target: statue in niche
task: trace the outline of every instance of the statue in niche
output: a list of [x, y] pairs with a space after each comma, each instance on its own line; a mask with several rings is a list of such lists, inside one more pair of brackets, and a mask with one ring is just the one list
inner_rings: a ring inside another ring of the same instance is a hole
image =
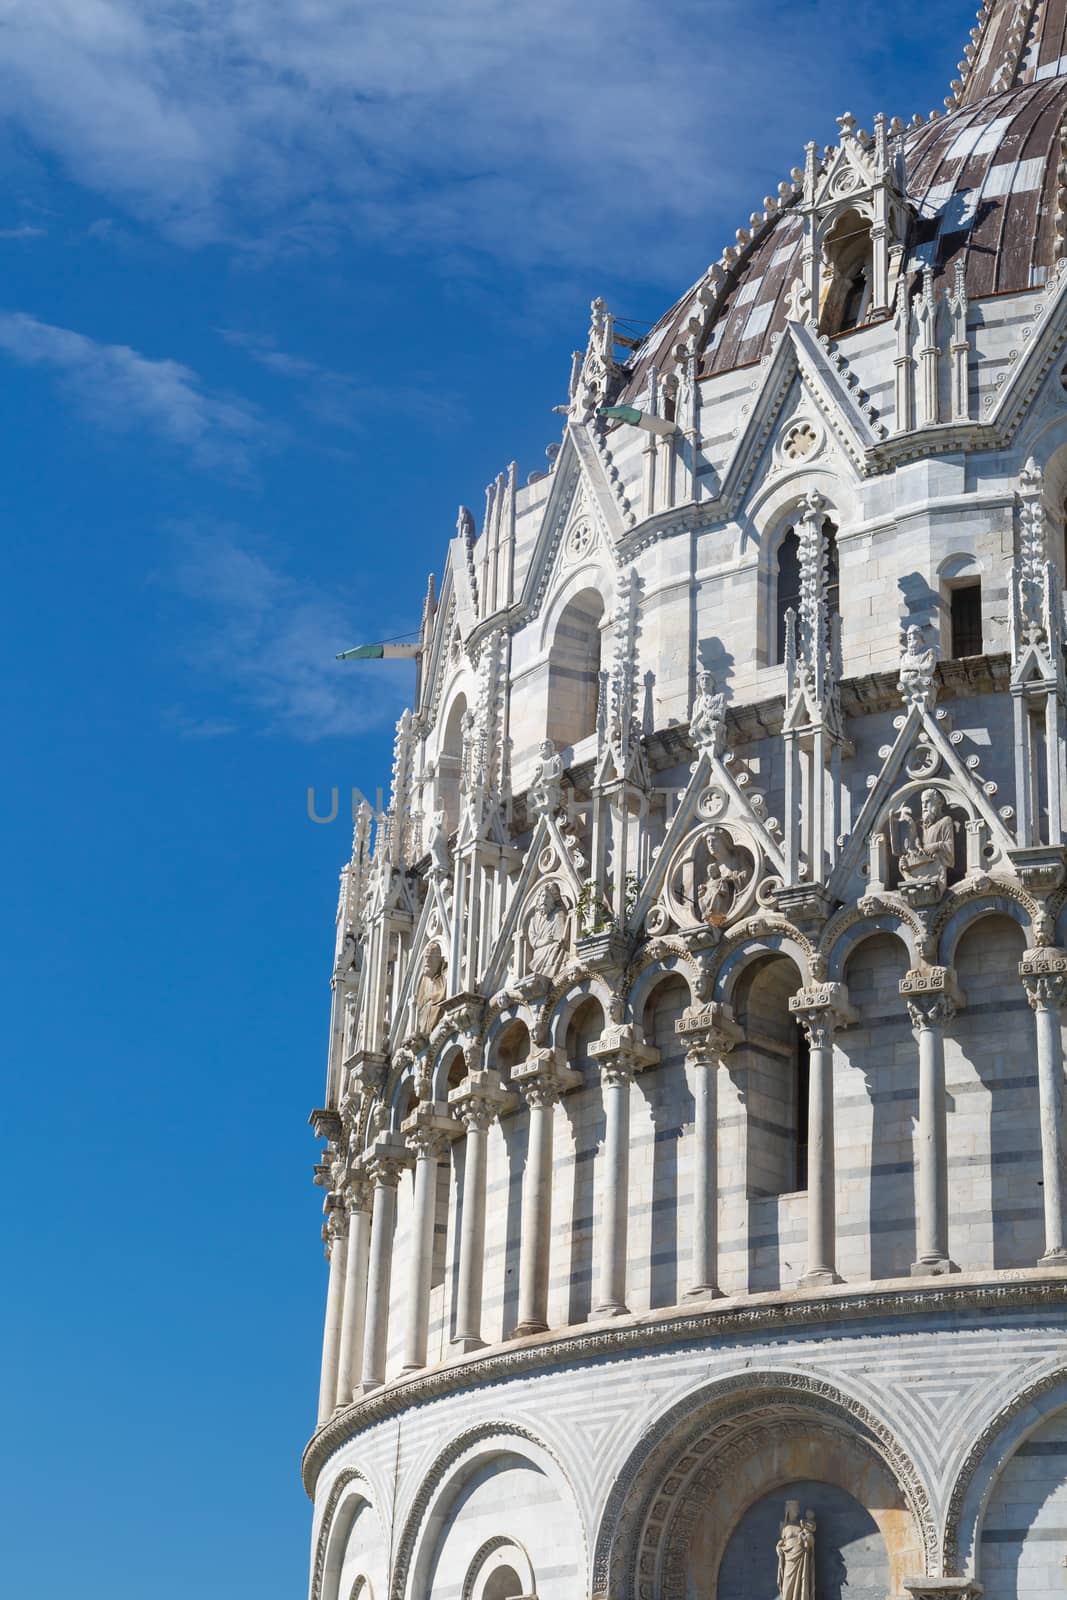
[[359, 996], [354, 986], [345, 990], [344, 1002], [342, 1058], [346, 1060], [359, 1049], [362, 1019], [359, 1009]]
[[562, 970], [567, 958], [569, 939], [569, 915], [557, 884], [551, 881], [544, 884], [539, 893], [527, 925], [527, 939], [529, 947], [529, 965], [531, 973], [554, 980]]
[[561, 802], [561, 785], [563, 770], [562, 758], [558, 755], [554, 741], [547, 738], [540, 743], [538, 762], [534, 770], [529, 789], [529, 800], [532, 810], [539, 815], [551, 815], [559, 810]]
[[697, 676], [697, 690], [690, 717], [690, 738], [698, 753], [721, 756], [726, 744], [726, 703], [724, 694], [718, 690], [715, 678], [709, 670], [701, 669]]
[[911, 623], [902, 634], [898, 687], [905, 704], [909, 707], [915, 704], [926, 705], [930, 695], [936, 664], [936, 654], [933, 648], [924, 644], [923, 631], [918, 625]]
[[445, 961], [439, 943], [433, 942], [427, 946], [415, 997], [416, 1033], [428, 1038], [440, 1015], [446, 995]]
[[955, 856], [955, 822], [948, 813], [943, 795], [936, 788], [923, 789], [920, 799], [920, 819], [918, 823], [911, 808], [905, 804], [893, 816], [892, 839], [902, 883], [923, 886], [940, 895], [944, 893]]
[[709, 925], [720, 925], [727, 919], [739, 892], [749, 876], [747, 869], [740, 864], [729, 837], [723, 829], [715, 828], [707, 836], [708, 864], [706, 875], [697, 897], [697, 905], [701, 919]]
[[777, 1579], [780, 1600], [814, 1600], [814, 1557], [816, 1524], [813, 1510], [807, 1509], [801, 1521], [799, 1501], [786, 1501], [785, 1515], [776, 1549], [778, 1558]]

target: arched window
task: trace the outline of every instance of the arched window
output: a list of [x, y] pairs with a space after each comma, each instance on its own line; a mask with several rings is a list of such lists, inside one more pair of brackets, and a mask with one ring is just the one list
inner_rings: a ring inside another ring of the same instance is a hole
[[973, 580], [953, 587], [950, 592], [951, 656], [955, 659], [981, 655], [983, 648], [982, 625], [981, 588], [980, 580]]
[[800, 603], [800, 583], [799, 540], [795, 528], [789, 527], [779, 544], [777, 560], [777, 583], [776, 606], [777, 623], [776, 644], [776, 662], [781, 663], [785, 658], [786, 634], [786, 614], [791, 610], [798, 614]]
[[819, 319], [819, 332], [832, 336], [860, 326], [866, 318], [870, 308], [873, 273], [873, 250], [870, 221], [850, 210], [839, 218], [824, 241], [823, 250], [825, 285]]
[[973, 555], [961, 553], [948, 558], [939, 566], [942, 612], [942, 653], [953, 660], [983, 654], [981, 567]]
[[[794, 527], [789, 526], [780, 542], [777, 555], [776, 612], [776, 662], [780, 665], [785, 660], [786, 614], [789, 610], [799, 614], [801, 591], [799, 539]], [[826, 559], [826, 603], [828, 618], [840, 614], [840, 600], [839, 558], [836, 525], [827, 517], [823, 523]]]
[[454, 831], [458, 825], [463, 745], [462, 726], [467, 707], [466, 697], [461, 694], [456, 697], [450, 709], [442, 738], [437, 761], [437, 791], [438, 803], [445, 810], [448, 832]]
[[572, 747], [596, 732], [600, 685], [602, 634], [604, 603], [599, 593], [591, 589], [574, 596], [557, 621], [549, 656], [548, 699], [546, 734], [558, 747]]
[[482, 1592], [482, 1600], [518, 1600], [523, 1594], [522, 1582], [517, 1574], [511, 1566], [503, 1566], [496, 1569], [489, 1578]]

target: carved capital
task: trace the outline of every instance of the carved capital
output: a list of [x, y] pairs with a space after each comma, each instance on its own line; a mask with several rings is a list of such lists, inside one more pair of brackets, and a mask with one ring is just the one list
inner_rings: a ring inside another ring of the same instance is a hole
[[378, 1052], [361, 1051], [348, 1058], [345, 1064], [347, 1072], [347, 1093], [352, 1096], [376, 1093], [384, 1082], [386, 1074], [386, 1057]]
[[426, 1159], [437, 1161], [443, 1158], [452, 1140], [462, 1135], [464, 1127], [455, 1119], [446, 1114], [447, 1107], [432, 1104], [422, 1105], [405, 1120], [402, 1129], [408, 1146], [417, 1160]]
[[981, 1600], [984, 1590], [982, 1584], [969, 1577], [904, 1577], [903, 1586], [913, 1600]]
[[722, 1060], [743, 1038], [743, 1032], [734, 1019], [731, 1007], [716, 1001], [701, 1006], [687, 1008], [675, 1026], [676, 1033], [686, 1047], [686, 1062], [691, 1067], [717, 1067]]
[[327, 1259], [331, 1256], [335, 1244], [348, 1236], [348, 1218], [343, 1196], [340, 1192], [333, 1191], [327, 1194], [324, 1203], [324, 1218], [322, 1233]]
[[495, 1119], [514, 1106], [516, 1096], [503, 1088], [499, 1073], [489, 1069], [476, 1068], [470, 1071], [462, 1083], [448, 1095], [450, 1113], [460, 1119], [468, 1131], [485, 1131]]
[[404, 1169], [411, 1166], [413, 1158], [406, 1145], [394, 1137], [382, 1140], [375, 1144], [365, 1159], [366, 1169], [376, 1188], [396, 1188]]
[[1067, 952], [1054, 947], [1036, 947], [1026, 951], [1019, 965], [1019, 970], [1030, 1007], [1036, 1012], [1040, 1009], [1062, 1009], [1067, 1003]]
[[906, 1003], [912, 1027], [918, 1031], [943, 1026], [950, 1022], [965, 1003], [965, 998], [958, 985], [953, 969], [939, 966], [911, 970], [900, 980], [899, 991]]
[[340, 1139], [342, 1131], [342, 1123], [340, 1113], [336, 1110], [329, 1108], [315, 1108], [310, 1113], [308, 1121], [314, 1132], [315, 1136], [335, 1143]]
[[857, 1020], [857, 1013], [848, 1002], [847, 989], [843, 984], [834, 982], [812, 984], [789, 999], [789, 1010], [803, 1028], [811, 1048], [827, 1048], [832, 1042], [833, 1034], [840, 1029], [848, 1026]]
[[660, 1051], [637, 1040], [632, 1024], [609, 1026], [598, 1040], [590, 1044], [590, 1054], [599, 1065], [603, 1083], [609, 1087], [631, 1082], [635, 1074], [658, 1062]]
[[527, 1059], [512, 1068], [511, 1078], [513, 1082], [530, 1107], [555, 1105], [563, 1094], [582, 1084], [582, 1074], [567, 1067], [564, 1052], [557, 1048], [532, 1049]]
[[368, 1212], [371, 1208], [373, 1196], [373, 1184], [362, 1160], [350, 1164], [344, 1185], [344, 1201], [349, 1217], [355, 1212]]

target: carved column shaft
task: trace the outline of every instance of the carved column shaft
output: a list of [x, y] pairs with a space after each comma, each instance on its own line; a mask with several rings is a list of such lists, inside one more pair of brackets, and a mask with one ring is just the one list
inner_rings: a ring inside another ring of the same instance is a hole
[[687, 1297], [702, 1298], [718, 1296], [718, 1074], [725, 1057], [742, 1036], [728, 1006], [715, 1004], [686, 1010], [675, 1029], [687, 1047], [686, 1063], [690, 1071], [694, 1102], [696, 1172], [694, 1193], [692, 1281]]
[[658, 1058], [658, 1052], [636, 1042], [630, 1030], [616, 1027], [591, 1046], [590, 1053], [600, 1064], [605, 1118], [603, 1163], [605, 1175], [598, 1296], [593, 1316], [603, 1317], [627, 1314], [626, 1289], [628, 1242], [630, 1109], [630, 1089], [635, 1073]]
[[964, 1002], [950, 968], [932, 968], [907, 973], [899, 985], [918, 1041], [919, 1078], [917, 1258], [911, 1270], [918, 1275], [956, 1271], [948, 1250], [947, 1120], [944, 1055], [944, 1029]]
[[374, 1184], [362, 1386], [365, 1391], [378, 1387], [384, 1382], [387, 1352], [393, 1244], [397, 1209], [397, 1190], [402, 1169], [410, 1161], [405, 1150], [384, 1143], [376, 1146], [368, 1165]]
[[347, 1246], [347, 1220], [339, 1197], [333, 1197], [335, 1202], [329, 1208], [324, 1229], [324, 1235], [329, 1263], [329, 1273], [319, 1393], [318, 1421], [321, 1426], [333, 1413], [336, 1398]]
[[350, 1403], [361, 1372], [366, 1313], [367, 1279], [369, 1260], [371, 1216], [371, 1186], [365, 1179], [357, 1178], [350, 1182], [347, 1199], [348, 1217], [348, 1238], [336, 1398], [337, 1406]]
[[563, 1091], [580, 1083], [580, 1074], [565, 1069], [557, 1051], [538, 1051], [515, 1070], [514, 1077], [529, 1106], [529, 1134], [526, 1166], [523, 1176], [520, 1251], [518, 1322], [515, 1332], [519, 1337], [547, 1330], [548, 1296], [552, 1218], [552, 1160], [555, 1107]]
[[1062, 1011], [1067, 1002], [1067, 952], [1049, 949], [1028, 950], [1019, 968], [1029, 1004], [1034, 1013], [1037, 1051], [1045, 1239], [1045, 1246], [1041, 1264], [1067, 1266], [1067, 1152], [1065, 1148], [1062, 1025]]
[[790, 1000], [790, 1010], [804, 1028], [809, 1048], [808, 1158], [808, 1241], [806, 1270], [800, 1281], [811, 1285], [840, 1281], [836, 1268], [836, 1218], [834, 1124], [833, 1039], [835, 1030], [856, 1019], [842, 984], [825, 983], [801, 991]]
[[439, 1163], [456, 1128], [450, 1119], [417, 1113], [407, 1134], [409, 1146], [415, 1154], [414, 1212], [408, 1300], [408, 1320], [404, 1350], [404, 1371], [417, 1370], [426, 1366]]
[[466, 1127], [461, 1210], [456, 1326], [453, 1345], [464, 1351], [480, 1348], [485, 1342], [482, 1336], [482, 1317], [484, 1274], [486, 1185], [488, 1129], [502, 1109], [511, 1102], [511, 1097], [503, 1091], [497, 1073], [479, 1070], [472, 1073], [449, 1097], [450, 1107]]

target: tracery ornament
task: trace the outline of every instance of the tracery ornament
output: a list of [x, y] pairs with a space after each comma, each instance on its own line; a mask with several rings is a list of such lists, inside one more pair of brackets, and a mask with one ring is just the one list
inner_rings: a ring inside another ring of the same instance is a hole
[[764, 868], [764, 854], [754, 827], [733, 819], [728, 825], [714, 823], [691, 830], [679, 843], [667, 867], [659, 899], [646, 916], [648, 934], [658, 937], [672, 928], [687, 931], [705, 928], [716, 932], [745, 915], [753, 907]]
[[994, 1415], [971, 1446], [957, 1473], [947, 1506], [943, 1544], [943, 1565], [946, 1576], [960, 1575], [960, 1520], [965, 1499], [980, 1465], [998, 1437], [1012, 1420], [1047, 1393], [1067, 1383], [1067, 1366], [1060, 1365], [1028, 1384]]
[[[791, 1294], [779, 1304], [735, 1307], [704, 1312], [692, 1311], [601, 1328], [595, 1332], [573, 1329], [542, 1345], [499, 1349], [454, 1365], [421, 1373], [374, 1392], [319, 1428], [306, 1446], [302, 1466], [306, 1491], [313, 1497], [317, 1477], [338, 1448], [365, 1428], [404, 1413], [411, 1405], [457, 1393], [474, 1392], [488, 1384], [556, 1367], [560, 1363], [619, 1357], [715, 1337], [747, 1337], [780, 1330], [823, 1326], [826, 1314], [825, 1294], [818, 1293], [804, 1299]], [[1067, 1282], [1058, 1271], [1039, 1281], [1003, 1281], [956, 1285], [937, 1280], [938, 1286], [887, 1290], [871, 1287], [835, 1298], [836, 1320], [845, 1323], [896, 1316], [950, 1316], [979, 1312], [997, 1315], [1035, 1309], [1059, 1316], [1067, 1305]]]
[[[436, 1458], [427, 1470], [420, 1474], [418, 1491], [404, 1520], [397, 1546], [389, 1595], [391, 1600], [405, 1600], [415, 1548], [429, 1509], [438, 1489], [455, 1466], [480, 1443], [493, 1441], [499, 1438], [525, 1441], [550, 1459], [570, 1493], [575, 1508], [579, 1502], [569, 1475], [555, 1452], [531, 1429], [518, 1421], [502, 1420], [474, 1425], [455, 1437]], [[319, 1595], [313, 1595], [311, 1600], [319, 1600]]]
[[354, 1484], [362, 1486], [366, 1503], [374, 1509], [375, 1503], [369, 1482], [363, 1473], [350, 1467], [340, 1472], [333, 1485], [324, 1507], [315, 1549], [312, 1577], [310, 1600], [321, 1600], [326, 1559], [335, 1516], [340, 1503], [348, 1489]]
[[[765, 1371], [741, 1374], [711, 1385], [704, 1395], [690, 1393], [664, 1413], [641, 1437], [613, 1485], [599, 1526], [593, 1564], [593, 1600], [606, 1600], [617, 1593], [634, 1593], [641, 1544], [640, 1536], [631, 1540], [629, 1551], [617, 1536], [620, 1528], [645, 1529], [656, 1501], [656, 1521], [662, 1525], [669, 1516], [671, 1503], [687, 1485], [679, 1466], [691, 1450], [694, 1464], [734, 1431], [743, 1432], [754, 1411], [763, 1415], [776, 1392], [787, 1406], [791, 1398], [801, 1397], [803, 1412], [816, 1422], [836, 1422], [838, 1431], [874, 1449], [895, 1480], [911, 1512], [925, 1552], [928, 1572], [936, 1570], [939, 1531], [928, 1491], [916, 1467], [887, 1425], [863, 1404], [822, 1379], [806, 1373]], [[664, 1476], [661, 1450], [678, 1431], [677, 1444], [670, 1453], [674, 1469]], [[641, 1516], [634, 1516], [635, 1507], [644, 1503]]]

